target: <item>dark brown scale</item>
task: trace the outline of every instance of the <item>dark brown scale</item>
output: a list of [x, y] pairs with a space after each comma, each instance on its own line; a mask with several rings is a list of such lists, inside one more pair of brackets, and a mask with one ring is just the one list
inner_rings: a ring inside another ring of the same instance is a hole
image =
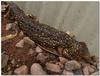
[[68, 50], [68, 52], [69, 56], [73, 58], [75, 57], [79, 57], [86, 58], [84, 57], [90, 58], [87, 56], [90, 56], [88, 50], [88, 49], [85, 43], [83, 42], [79, 42], [77, 41], [73, 38], [69, 36], [69, 35], [62, 31], [60, 31], [56, 29], [45, 24], [42, 24], [38, 22], [34, 22], [27, 16], [25, 14], [16, 4], [10, 2], [8, 3], [9, 5], [9, 9], [11, 12], [11, 14], [15, 17], [15, 21], [16, 20], [20, 23], [19, 28], [23, 31], [26, 36], [27, 36], [35, 42], [42, 46], [46, 46], [52, 48], [54, 48], [60, 46]]

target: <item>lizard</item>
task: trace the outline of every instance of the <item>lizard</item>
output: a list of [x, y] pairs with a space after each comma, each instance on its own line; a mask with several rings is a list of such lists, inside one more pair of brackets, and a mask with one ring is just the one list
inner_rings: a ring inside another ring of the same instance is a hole
[[61, 47], [63, 48], [63, 52], [66, 52], [61, 54], [65, 54], [63, 55], [72, 59], [86, 60], [88, 62], [92, 64], [91, 57], [87, 46], [85, 42], [81, 42], [77, 41], [77, 40], [66, 33], [65, 32], [52, 27], [46, 24], [45, 24], [35, 21], [34, 22], [27, 16], [26, 15], [23, 10], [20, 9], [15, 3], [11, 2], [6, 2], [7, 6], [8, 5], [7, 9], [9, 10], [11, 15], [14, 16], [14, 20], [15, 20], [19, 23], [18, 25], [19, 29], [23, 31], [23, 33], [36, 43], [43, 47], [45, 47], [46, 45], [46, 47], [55, 49], [56, 48]]

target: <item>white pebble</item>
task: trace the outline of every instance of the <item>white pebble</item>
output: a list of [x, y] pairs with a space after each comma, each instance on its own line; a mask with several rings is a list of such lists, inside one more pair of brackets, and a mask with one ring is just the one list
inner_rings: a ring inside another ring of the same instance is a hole
[[22, 67], [17, 68], [14, 70], [14, 74], [19, 75], [27, 75], [28, 73], [28, 67], [25, 65], [20, 66]]
[[73, 60], [66, 62], [65, 65], [65, 69], [69, 71], [75, 70], [76, 69], [80, 69], [81, 67], [81, 66], [77, 61]]
[[34, 63], [31, 67], [31, 75], [46, 75], [46, 73], [43, 69], [41, 65], [37, 63]]
[[6, 24], [6, 26], [5, 30], [8, 30], [12, 28], [13, 24], [14, 23], [8, 23], [10, 24]]
[[23, 39], [19, 41], [15, 46], [21, 48], [25, 47], [24, 46], [24, 40]]
[[35, 46], [35, 42], [33, 41], [28, 37], [24, 37], [23, 39], [25, 43], [27, 43], [33, 46]]
[[73, 75], [73, 72], [72, 71], [68, 71], [64, 70], [62, 74], [65, 75]]
[[42, 51], [42, 50], [38, 45], [35, 50], [36, 50], [37, 53], [41, 53]]

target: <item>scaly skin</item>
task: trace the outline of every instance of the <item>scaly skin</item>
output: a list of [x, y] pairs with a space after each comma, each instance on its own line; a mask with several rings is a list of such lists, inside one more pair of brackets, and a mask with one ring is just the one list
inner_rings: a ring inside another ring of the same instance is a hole
[[25, 14], [17, 5], [11, 2], [6, 3], [9, 5], [9, 10], [13, 17], [14, 15], [15, 19], [15, 20], [19, 22], [21, 24], [18, 25], [21, 30], [23, 31], [26, 36], [27, 36], [36, 43], [42, 46], [51, 47], [49, 48], [54, 48], [59, 47], [59, 46], [64, 48], [68, 54], [70, 58], [71, 57], [73, 59], [82, 59], [82, 58], [87, 60], [90, 59], [90, 55], [87, 47], [85, 43], [83, 42], [79, 42], [77, 41], [73, 38], [64, 32], [62, 31], [60, 31], [56, 29], [45, 24], [40, 23], [38, 22], [34, 22], [27, 16]]

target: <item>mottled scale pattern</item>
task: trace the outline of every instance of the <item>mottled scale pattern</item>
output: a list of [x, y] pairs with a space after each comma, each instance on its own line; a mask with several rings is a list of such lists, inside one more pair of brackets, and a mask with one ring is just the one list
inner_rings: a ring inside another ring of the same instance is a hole
[[36, 22], [38, 23], [33, 23], [24, 13], [23, 11], [19, 9], [19, 8], [18, 6], [15, 10], [16, 5], [11, 4], [13, 5], [9, 6], [9, 7], [12, 12], [16, 17], [16, 20], [20, 22], [20, 26], [19, 26], [21, 30], [23, 30], [26, 35], [28, 36], [37, 43], [39, 43], [39, 44], [44, 46], [53, 47], [60, 46], [67, 47], [73, 43], [73, 40], [69, 35], [62, 31], [60, 31], [56, 29], [45, 24], [43, 24]]
[[89, 55], [88, 49], [85, 43], [84, 42], [82, 43], [77, 41], [73, 38], [71, 37], [66, 33], [62, 31], [60, 31], [52, 27], [51, 27], [48, 25], [37, 22], [34, 22], [27, 16], [25, 14], [17, 5], [11, 2], [8, 2], [9, 6], [9, 10], [11, 13], [19, 23], [19, 25], [18, 25], [20, 29], [24, 32], [24, 34], [37, 43], [42, 46], [46, 46], [52, 48], [54, 48], [60, 46], [67, 49], [70, 56], [79, 56], [79, 55], [84, 57], [85, 56]]

